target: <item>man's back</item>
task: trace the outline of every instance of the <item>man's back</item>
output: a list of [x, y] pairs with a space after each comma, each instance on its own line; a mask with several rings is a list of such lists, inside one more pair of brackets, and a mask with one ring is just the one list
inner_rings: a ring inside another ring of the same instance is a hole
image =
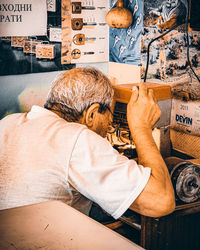
[[1, 200], [0, 205], [0, 209], [4, 209], [12, 207], [19, 206], [41, 202], [49, 200], [61, 200], [72, 206], [74, 191], [68, 181], [68, 170], [70, 158], [74, 145], [80, 133], [85, 127], [77, 123], [68, 123], [54, 113], [34, 105], [31, 112], [27, 113], [10, 115], [0, 121], [0, 170], [1, 174], [0, 181], [0, 194]]

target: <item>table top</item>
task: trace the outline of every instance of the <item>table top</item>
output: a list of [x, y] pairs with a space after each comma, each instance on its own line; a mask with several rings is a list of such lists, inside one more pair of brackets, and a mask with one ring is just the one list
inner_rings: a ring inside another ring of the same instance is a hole
[[117, 249], [124, 250], [138, 250], [143, 248], [125, 238], [119, 234], [104, 226], [69, 206], [59, 201], [50, 201], [42, 203], [4, 210], [0, 210], [0, 249], [31, 249], [29, 250], [38, 249], [50, 249], [54, 250], [58, 249], [60, 250], [64, 249], [97, 250]]

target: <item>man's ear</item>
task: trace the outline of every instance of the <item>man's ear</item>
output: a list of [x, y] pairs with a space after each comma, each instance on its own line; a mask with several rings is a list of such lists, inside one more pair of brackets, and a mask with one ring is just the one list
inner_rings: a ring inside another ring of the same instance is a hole
[[97, 103], [95, 103], [91, 105], [87, 110], [85, 116], [85, 123], [89, 129], [90, 128], [94, 125], [94, 123], [95, 119], [97, 115], [100, 105]]

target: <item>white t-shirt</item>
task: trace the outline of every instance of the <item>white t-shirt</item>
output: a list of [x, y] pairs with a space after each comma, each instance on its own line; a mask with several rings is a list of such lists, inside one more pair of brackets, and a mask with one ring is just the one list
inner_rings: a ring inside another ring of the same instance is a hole
[[135, 160], [130, 160], [126, 157], [119, 154], [106, 139], [87, 129], [81, 132], [74, 148], [69, 167], [69, 182], [86, 197], [100, 205], [101, 207], [115, 218], [119, 218], [129, 207], [138, 196], [146, 185], [150, 175], [150, 169], [137, 164]]
[[33, 106], [31, 111], [27, 114], [16, 114], [8, 116], [0, 121], [0, 173], [0, 209], [32, 204], [49, 200], [61, 200], [87, 214], [91, 205], [90, 200], [95, 202], [116, 219], [120, 217], [129, 207], [142, 191], [147, 183], [150, 176], [150, 168], [145, 168], [137, 164], [134, 160], [130, 160], [126, 157], [119, 154], [111, 145], [108, 141], [89, 129], [85, 126], [80, 124], [67, 122], [52, 112], [38, 106]]

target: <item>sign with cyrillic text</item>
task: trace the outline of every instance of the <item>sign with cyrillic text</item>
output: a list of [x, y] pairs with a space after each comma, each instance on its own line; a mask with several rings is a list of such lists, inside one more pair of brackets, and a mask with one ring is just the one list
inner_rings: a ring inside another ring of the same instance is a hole
[[46, 35], [47, 31], [47, 5], [46, 0], [0, 0], [0, 37], [9, 36], [39, 36]]

